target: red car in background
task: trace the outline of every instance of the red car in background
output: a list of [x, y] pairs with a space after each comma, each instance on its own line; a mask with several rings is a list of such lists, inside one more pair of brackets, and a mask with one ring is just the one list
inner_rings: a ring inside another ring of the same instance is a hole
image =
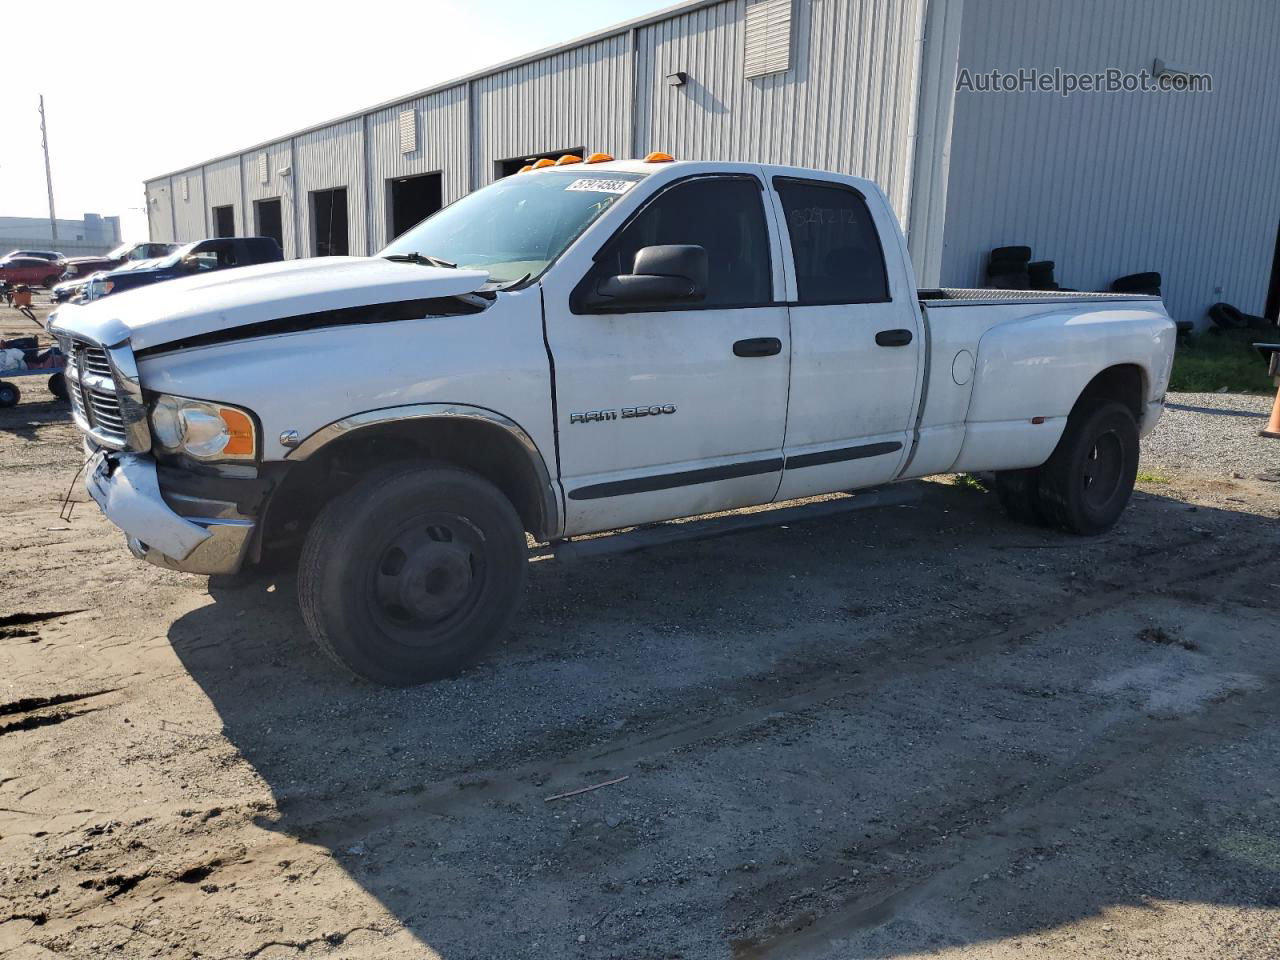
[[25, 284], [29, 286], [43, 286], [51, 289], [59, 280], [61, 269], [59, 265], [48, 260], [33, 257], [10, 256], [0, 259], [0, 280], [12, 285]]

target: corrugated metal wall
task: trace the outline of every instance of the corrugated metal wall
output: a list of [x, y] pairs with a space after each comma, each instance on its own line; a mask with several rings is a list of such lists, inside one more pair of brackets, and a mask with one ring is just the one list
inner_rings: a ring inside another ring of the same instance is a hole
[[146, 184], [146, 193], [148, 205], [148, 216], [150, 239], [159, 242], [170, 242], [175, 239], [173, 222], [173, 210], [170, 177], [166, 177]]
[[1081, 289], [1104, 289], [1116, 276], [1153, 269], [1163, 273], [1165, 299], [1174, 317], [1202, 322], [1205, 309], [1215, 301], [1230, 301], [1249, 313], [1262, 313], [1280, 219], [1280, 111], [1276, 107], [1275, 54], [1280, 48], [1280, 5], [1273, 0], [1125, 0], [966, 0], [959, 66], [978, 72], [1032, 67], [1089, 72], [1115, 67], [1128, 71], [1150, 70], [1156, 57], [1179, 69], [1213, 74], [1213, 93], [1079, 93], [1067, 99], [1052, 93], [956, 93], [942, 278], [945, 284], [970, 285], [980, 280], [986, 254], [993, 245], [1030, 244], [1037, 259], [1054, 259], [1060, 284]]
[[[389, 240], [388, 194], [387, 181], [394, 178], [437, 172], [442, 173], [442, 198], [446, 204], [468, 193], [468, 126], [467, 87], [463, 85], [385, 109], [366, 116], [369, 146], [369, 206], [373, 247], [378, 249]], [[406, 110], [413, 110], [416, 117], [416, 149], [409, 153], [400, 152], [399, 115]]]
[[[248, 232], [242, 204], [241, 177], [240, 161], [234, 157], [206, 165], [205, 174], [206, 203], [209, 208], [231, 205], [234, 211], [235, 227], [235, 235], [246, 235]], [[212, 216], [208, 222], [212, 231]]]
[[[924, 0], [798, 0], [794, 9], [791, 70], [744, 80], [742, 34], [746, 1], [734, 0], [655, 23], [639, 30], [637, 129], [636, 154], [662, 149], [682, 158], [754, 160], [829, 169], [875, 179], [884, 188], [900, 217], [906, 217], [916, 91], [918, 47]], [[670, 86], [666, 76], [680, 71], [689, 74], [684, 86]]]
[[172, 178], [172, 193], [174, 208], [175, 231], [178, 239], [198, 239], [209, 235], [207, 210], [204, 200], [204, 180], [202, 168], [197, 167], [190, 170], [175, 174]]
[[[245, 200], [244, 221], [247, 225], [246, 233], [257, 236], [260, 232], [256, 219], [255, 201], [276, 198], [281, 200], [283, 253], [286, 258], [296, 258], [304, 255], [297, 241], [294, 212], [294, 178], [291, 171], [292, 158], [290, 141], [284, 141], [241, 155], [241, 161]], [[267, 178], [265, 183], [261, 180], [260, 157], [266, 155]], [[282, 173], [286, 170], [291, 170], [287, 176]]]
[[627, 156], [632, 124], [632, 62], [629, 33], [605, 39], [473, 81], [474, 113], [473, 120], [476, 136], [476, 188], [496, 179], [496, 161], [559, 149], [581, 148]]
[[315, 256], [310, 194], [318, 190], [345, 187], [347, 191], [349, 246], [351, 255], [361, 255], [373, 252], [368, 242], [366, 223], [365, 152], [363, 119], [354, 119], [294, 138], [294, 167], [292, 175], [295, 184], [296, 212], [301, 243], [300, 256]]
[[[287, 257], [312, 255], [309, 191], [347, 186], [352, 253], [376, 252], [387, 236], [387, 179], [441, 170], [445, 203], [495, 179], [497, 161], [578, 146], [628, 157], [663, 148], [683, 158], [752, 159], [831, 168], [875, 178], [884, 185], [900, 215], [907, 215], [919, 34], [925, 0], [795, 0], [791, 69], [784, 73], [745, 79], [741, 36], [747, 0], [725, 0], [461, 82], [452, 87], [297, 136], [272, 148], [271, 185], [258, 185], [257, 149], [241, 154], [245, 195], [237, 217], [237, 230], [253, 230], [251, 200], [268, 196], [283, 197]], [[407, 155], [399, 153], [398, 114], [411, 106], [418, 114], [418, 149]], [[177, 239], [204, 237], [210, 219], [185, 212], [180, 200]], [[292, 144], [293, 180], [277, 179], [277, 154]], [[213, 176], [208, 204], [223, 202], [223, 179]], [[168, 239], [161, 214], [152, 210], [154, 236]], [[669, 86], [665, 76], [680, 70], [689, 76], [685, 86]], [[147, 183], [153, 195], [167, 178]]]

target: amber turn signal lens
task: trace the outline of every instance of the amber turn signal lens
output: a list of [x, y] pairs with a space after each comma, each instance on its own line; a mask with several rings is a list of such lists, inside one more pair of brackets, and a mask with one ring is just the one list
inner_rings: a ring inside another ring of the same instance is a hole
[[644, 162], [649, 163], [658, 163], [673, 162], [675, 158], [666, 153], [660, 152], [651, 152], [644, 158]]
[[237, 456], [252, 456], [255, 451], [255, 441], [253, 424], [249, 417], [242, 411], [219, 406], [217, 413], [225, 425], [230, 438], [223, 450], [223, 454]]
[[591, 154], [586, 158], [585, 163], [592, 164], [596, 163], [609, 162], [615, 159], [613, 156], [606, 153], [596, 152]]
[[529, 171], [533, 169], [533, 167], [531, 164], [527, 164], [520, 169], [517, 173], [524, 173]]
[[582, 158], [572, 154], [568, 154], [560, 157], [556, 162], [556, 166], [576, 164], [582, 162]]
[[540, 158], [532, 164], [533, 169], [539, 169], [554, 165], [556, 162], [548, 158]]

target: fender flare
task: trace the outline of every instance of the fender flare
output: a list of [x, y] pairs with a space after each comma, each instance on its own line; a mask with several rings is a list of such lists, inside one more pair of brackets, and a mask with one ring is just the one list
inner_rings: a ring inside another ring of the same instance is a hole
[[558, 537], [564, 526], [558, 487], [553, 481], [542, 453], [527, 431], [515, 421], [490, 409], [465, 404], [427, 403], [375, 409], [348, 416], [315, 430], [285, 456], [284, 462], [295, 463], [306, 460], [335, 441], [364, 429], [388, 424], [421, 421], [461, 420], [478, 421], [504, 430], [522, 449], [537, 479], [546, 529], [542, 532], [550, 539]]

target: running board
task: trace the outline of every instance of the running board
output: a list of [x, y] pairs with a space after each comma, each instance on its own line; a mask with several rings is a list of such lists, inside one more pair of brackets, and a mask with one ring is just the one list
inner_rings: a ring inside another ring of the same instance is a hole
[[745, 514], [737, 513], [700, 520], [670, 521], [617, 534], [559, 541], [552, 544], [552, 556], [561, 563], [572, 564], [682, 542], [715, 538], [764, 527], [806, 522], [870, 508], [907, 505], [921, 499], [924, 490], [917, 481], [859, 491], [843, 497], [804, 505], [777, 507]]

